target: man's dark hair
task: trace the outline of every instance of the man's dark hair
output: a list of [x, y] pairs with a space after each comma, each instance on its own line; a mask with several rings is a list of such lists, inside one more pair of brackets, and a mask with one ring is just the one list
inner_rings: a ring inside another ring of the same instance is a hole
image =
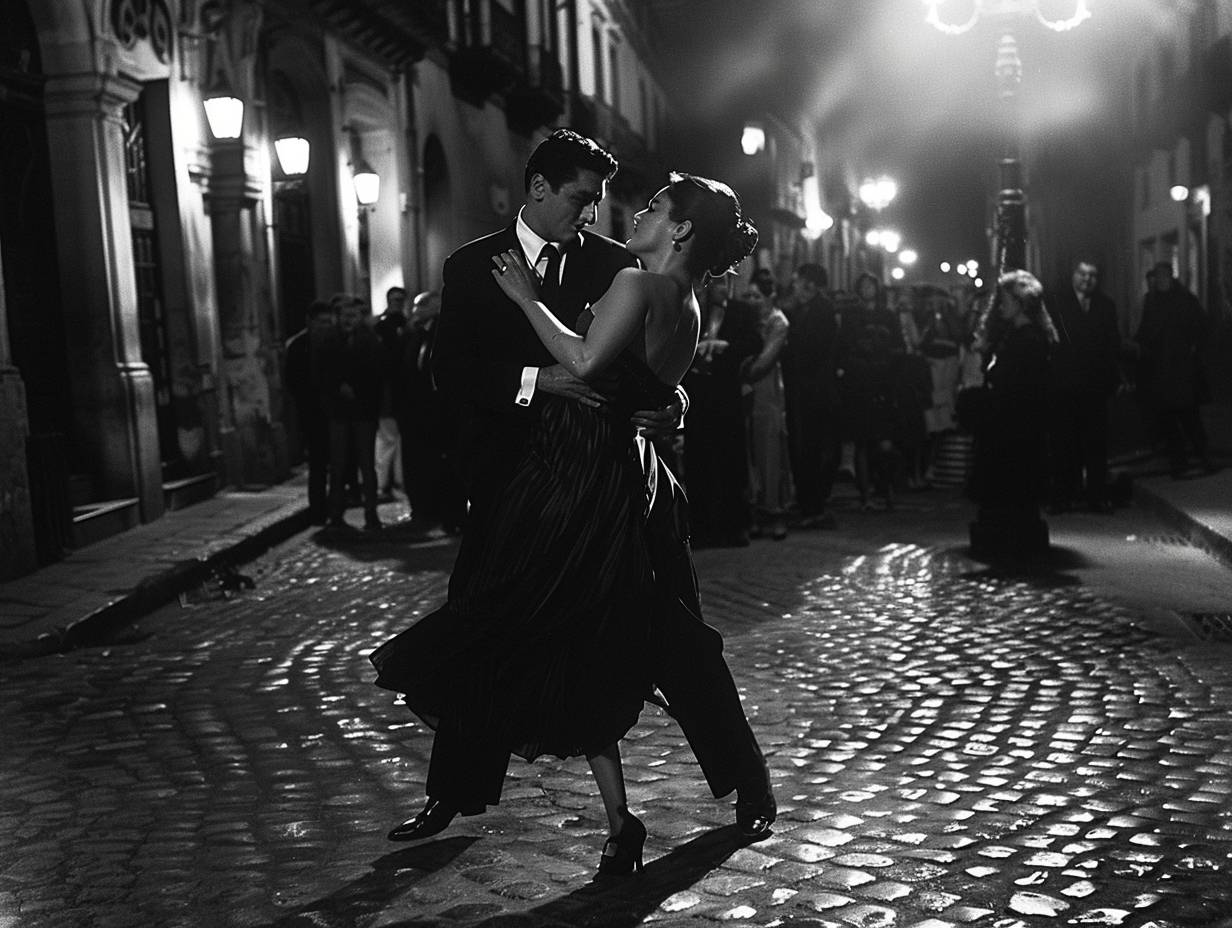
[[796, 271], [797, 275], [803, 280], [811, 284], [819, 290], [825, 290], [828, 286], [828, 273], [824, 267], [815, 263], [804, 263], [799, 266]]
[[558, 190], [561, 185], [577, 178], [580, 171], [587, 170], [609, 179], [615, 174], [618, 168], [618, 162], [612, 155], [591, 139], [569, 129], [558, 129], [541, 142], [534, 150], [527, 162], [524, 175], [525, 190], [529, 191], [533, 175], [538, 174], [543, 176], [553, 191]]
[[407, 291], [404, 287], [395, 285], [389, 288], [386, 293], [386, 299], [387, 303], [395, 294], [401, 294], [402, 298], [407, 298]]
[[311, 320], [321, 315], [328, 315], [332, 317], [335, 313], [335, 307], [329, 302], [317, 299], [311, 302], [306, 309], [304, 315], [305, 320]]

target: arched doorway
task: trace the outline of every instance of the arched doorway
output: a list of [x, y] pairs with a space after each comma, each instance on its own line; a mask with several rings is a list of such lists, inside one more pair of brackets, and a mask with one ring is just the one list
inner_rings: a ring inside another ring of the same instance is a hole
[[438, 138], [433, 135], [426, 139], [423, 156], [424, 200], [424, 257], [423, 280], [426, 288], [440, 290], [442, 283], [442, 270], [445, 259], [458, 244], [453, 231], [452, 191], [448, 167], [444, 150]]
[[0, 35], [0, 246], [3, 258], [3, 284], [12, 357], [24, 384], [29, 434], [27, 441], [28, 481], [38, 563], [44, 564], [61, 557], [70, 540], [71, 514], [69, 463], [73, 441], [65, 323], [60, 291], [52, 202], [50, 163], [43, 99], [44, 79], [37, 33], [24, 0], [0, 0], [0, 21], [6, 24]]

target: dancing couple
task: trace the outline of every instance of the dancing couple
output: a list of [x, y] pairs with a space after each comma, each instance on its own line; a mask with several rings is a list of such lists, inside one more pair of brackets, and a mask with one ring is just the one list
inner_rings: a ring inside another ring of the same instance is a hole
[[423, 810], [389, 832], [392, 840], [419, 840], [442, 832], [457, 814], [474, 815], [498, 802], [510, 756], [587, 756], [610, 824], [598, 871], [604, 876], [640, 870], [646, 829], [627, 807], [619, 745], [656, 686], [680, 725], [716, 798], [736, 792], [736, 824], [751, 841], [768, 835], [776, 812], [768, 771], [722, 654], [722, 637], [703, 621], [688, 537], [686, 505], [680, 487], [639, 431], [653, 435], [673, 427], [682, 413], [679, 381], [692, 362], [699, 332], [698, 290], [709, 276], [723, 274], [750, 254], [758, 238], [730, 187], [704, 178], [677, 174], [636, 214], [627, 247], [587, 230], [618, 166], [598, 144], [569, 130], [557, 130], [534, 149], [525, 169], [526, 202], [512, 226], [460, 247], [446, 262], [434, 369], [439, 387], [460, 402], [470, 509], [445, 605], [373, 651], [378, 685], [402, 693], [409, 708], [435, 730]]

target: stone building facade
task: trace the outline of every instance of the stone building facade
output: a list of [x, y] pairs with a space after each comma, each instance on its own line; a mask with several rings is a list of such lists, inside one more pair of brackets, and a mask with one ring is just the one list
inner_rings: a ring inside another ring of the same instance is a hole
[[[0, 581], [225, 487], [260, 486], [282, 479], [300, 454], [281, 384], [282, 347], [310, 300], [342, 292], [359, 293], [379, 314], [390, 286], [437, 288], [444, 256], [460, 243], [511, 221], [522, 198], [522, 165], [533, 144], [555, 125], [573, 125], [611, 145], [623, 169], [600, 215], [598, 229], [620, 237], [664, 169], [658, 149], [670, 106], [656, 73], [650, 0], [79, 0], [0, 0], [0, 345]], [[204, 102], [225, 97], [243, 104], [236, 138], [218, 137], [210, 126]], [[289, 174], [275, 144], [286, 138], [306, 141], [307, 167]], [[359, 203], [355, 175], [371, 172], [380, 180], [373, 202]]]

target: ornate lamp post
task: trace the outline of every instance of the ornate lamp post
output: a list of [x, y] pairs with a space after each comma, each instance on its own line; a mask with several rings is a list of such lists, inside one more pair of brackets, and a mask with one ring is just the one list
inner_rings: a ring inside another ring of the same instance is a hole
[[1067, 19], [1049, 20], [1040, 9], [1041, 0], [972, 0], [971, 14], [966, 21], [955, 24], [944, 22], [939, 10], [946, 0], [922, 0], [927, 7], [926, 22], [945, 34], [960, 35], [970, 30], [984, 17], [994, 20], [1001, 30], [994, 70], [998, 84], [999, 95], [1005, 105], [1006, 125], [1004, 154], [999, 161], [999, 187], [997, 197], [995, 229], [996, 237], [995, 267], [998, 275], [1004, 271], [1024, 267], [1026, 260], [1026, 198], [1023, 188], [1017, 131], [1018, 117], [1018, 90], [1021, 83], [1022, 65], [1012, 27], [1015, 22], [1032, 17], [1051, 31], [1064, 32], [1075, 28], [1091, 16], [1087, 0], [1075, 0], [1074, 14]]

